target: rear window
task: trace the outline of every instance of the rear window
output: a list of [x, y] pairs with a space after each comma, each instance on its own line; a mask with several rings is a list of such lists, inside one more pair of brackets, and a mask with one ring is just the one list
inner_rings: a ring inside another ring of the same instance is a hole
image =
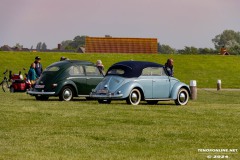
[[55, 72], [59, 70], [60, 68], [56, 66], [51, 67], [47, 68], [46, 67], [46, 71], [48, 71]]
[[112, 69], [110, 70], [109, 70], [107, 74], [114, 75], [122, 75], [126, 72], [122, 69]]

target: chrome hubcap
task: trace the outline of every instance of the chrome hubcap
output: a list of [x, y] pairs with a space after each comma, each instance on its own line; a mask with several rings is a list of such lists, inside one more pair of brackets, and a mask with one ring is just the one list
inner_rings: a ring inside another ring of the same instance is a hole
[[180, 93], [179, 98], [179, 99], [181, 102], [185, 102], [186, 98], [186, 95], [184, 93]]
[[131, 98], [133, 102], [137, 102], [138, 100], [138, 95], [136, 93], [132, 93]]
[[67, 90], [66, 89], [63, 95], [63, 98], [66, 100], [70, 100], [72, 96], [72, 95], [71, 91]]

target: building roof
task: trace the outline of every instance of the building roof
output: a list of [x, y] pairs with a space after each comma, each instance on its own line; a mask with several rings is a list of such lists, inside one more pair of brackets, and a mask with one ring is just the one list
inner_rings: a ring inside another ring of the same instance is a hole
[[109, 37], [86, 37], [86, 53], [149, 53], [157, 53], [158, 44], [157, 43], [157, 38], [127, 38]]

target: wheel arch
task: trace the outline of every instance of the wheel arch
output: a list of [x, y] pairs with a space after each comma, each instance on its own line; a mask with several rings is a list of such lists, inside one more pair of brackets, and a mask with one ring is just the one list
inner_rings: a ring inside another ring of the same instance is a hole
[[128, 97], [130, 93], [133, 89], [138, 89], [140, 91], [142, 99], [141, 97], [141, 101], [142, 100], [144, 99], [144, 95], [143, 88], [142, 89], [141, 85], [134, 83], [128, 83], [123, 86], [122, 87], [123, 89], [122, 90], [124, 94], [123, 98], [124, 96], [124, 98], [128, 98]]
[[181, 88], [183, 88], [187, 90], [189, 95], [190, 96], [191, 96], [191, 92], [189, 86], [183, 83], [179, 82], [180, 83], [176, 83], [173, 87], [171, 91], [170, 98], [175, 99], [177, 99], [178, 93]]
[[76, 84], [70, 81], [68, 81], [64, 83], [63, 84], [59, 93], [57, 94], [59, 95], [64, 87], [68, 87], [68, 86], [72, 88], [73, 90], [73, 95], [75, 98], [78, 94], [77, 86], [75, 85]]

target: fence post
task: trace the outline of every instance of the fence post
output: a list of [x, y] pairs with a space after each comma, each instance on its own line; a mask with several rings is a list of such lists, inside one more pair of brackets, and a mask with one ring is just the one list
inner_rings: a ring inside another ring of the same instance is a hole
[[190, 83], [191, 97], [192, 100], [196, 100], [197, 98], [197, 84], [196, 80], [191, 80]]
[[221, 90], [221, 80], [217, 80], [217, 89], [218, 91]]

